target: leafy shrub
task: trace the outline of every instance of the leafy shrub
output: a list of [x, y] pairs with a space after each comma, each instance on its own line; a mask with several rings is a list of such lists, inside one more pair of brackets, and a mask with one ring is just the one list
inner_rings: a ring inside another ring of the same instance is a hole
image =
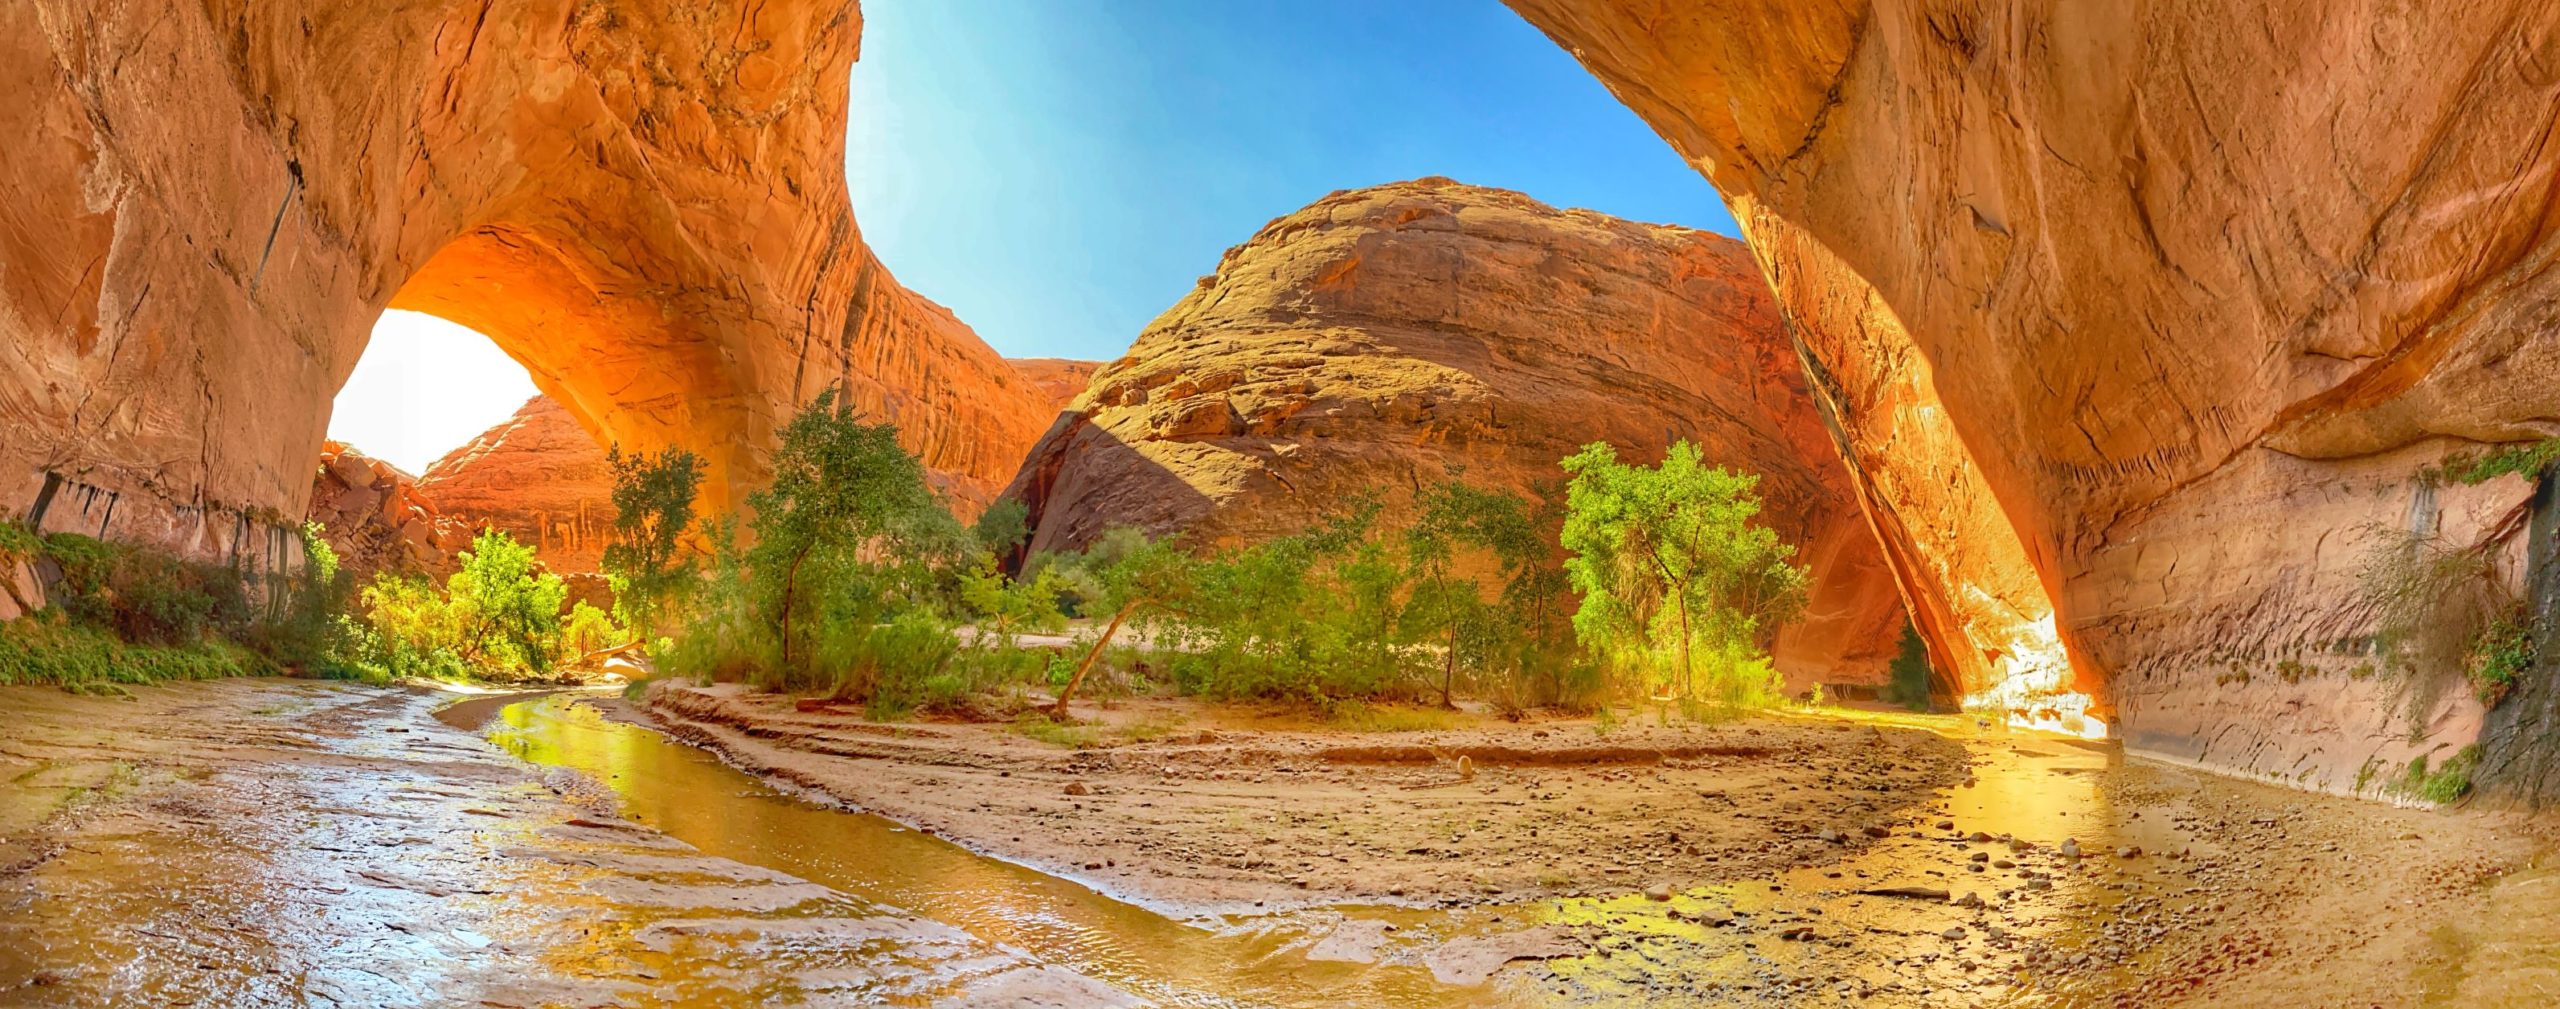
[[[500, 530], [488, 529], [479, 535], [441, 591], [426, 579], [382, 574], [363, 591], [364, 623], [353, 633], [355, 653], [384, 675], [460, 679], [476, 675], [499, 680], [546, 676], [560, 660], [565, 645], [560, 612], [568, 591], [561, 579], [542, 570], [528, 548]], [[583, 607], [592, 616], [582, 633], [618, 637], [591, 605]]]
[[908, 611], [883, 624], [864, 627], [827, 626], [817, 642], [817, 662], [835, 672], [827, 691], [833, 697], [865, 700], [871, 718], [882, 721], [900, 719], [918, 710], [938, 710], [952, 706], [969, 692], [967, 678], [954, 674], [953, 661], [960, 648], [949, 627], [922, 611]]
[[772, 627], [762, 623], [743, 553], [737, 548], [735, 522], [724, 519], [703, 525], [711, 547], [711, 571], [695, 594], [696, 605], [683, 629], [652, 655], [661, 671], [702, 682], [746, 680], [763, 670], [779, 667], [778, 641]]
[[2476, 638], [2471, 649], [2470, 679], [2477, 697], [2484, 705], [2494, 706], [2519, 684], [2535, 663], [2538, 652], [2530, 618], [2523, 607], [2518, 607], [2491, 622]]
[[76, 621], [111, 629], [127, 641], [138, 644], [185, 645], [203, 641], [209, 634], [246, 632], [252, 622], [250, 608], [240, 575], [226, 566], [186, 562], [154, 549], [103, 541], [76, 534], [58, 533], [45, 537], [45, 553], [60, 566], [65, 607]]
[[1926, 711], [1930, 706], [1930, 684], [1932, 669], [1925, 641], [1918, 633], [1914, 625], [1906, 623], [1899, 644], [1897, 654], [1888, 665], [1889, 677], [1882, 699], [1914, 711]]

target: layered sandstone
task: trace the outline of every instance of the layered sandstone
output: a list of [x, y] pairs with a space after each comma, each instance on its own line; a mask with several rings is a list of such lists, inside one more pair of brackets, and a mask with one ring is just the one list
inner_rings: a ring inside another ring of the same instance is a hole
[[341, 568], [359, 585], [368, 583], [378, 574], [417, 575], [440, 579], [454, 570], [456, 553], [469, 547], [474, 527], [467, 521], [444, 513], [419, 487], [417, 478], [382, 460], [371, 458], [353, 447], [332, 441], [325, 443], [314, 475], [308, 519], [321, 525], [321, 535], [339, 557]]
[[1087, 388], [1094, 373], [1102, 366], [1102, 362], [1052, 358], [1009, 358], [1008, 362], [1029, 379], [1050, 399], [1053, 409], [1062, 409]]
[[[2559, 690], [2518, 695], [2488, 717], [2459, 689], [2409, 710], [2387, 679], [2355, 675], [2375, 658], [2355, 572], [2378, 531], [2401, 530], [2516, 560], [2507, 518], [2532, 492], [2521, 479], [2441, 495], [2422, 471], [2451, 450], [2560, 433], [2554, 186], [2560, 149], [2548, 141], [2560, 80], [2560, 8], [2533, 3], [2284, 5], [2188, 0], [2133, 5], [1941, 4], [1886, 0], [1796, 5], [1509, 0], [1577, 57], [1713, 181], [1737, 212], [1829, 396], [1870, 509], [1922, 611], [1962, 612], [1983, 589], [2030, 624], [2043, 591], [2079, 686], [2096, 693], [2132, 746], [2316, 787], [2353, 788], [2360, 770], [2485, 739], [2484, 782], [2558, 795]], [[1931, 636], [1941, 657], [1995, 649], [1975, 625], [1940, 619]], [[2012, 528], [2018, 549], [1943, 532]]]
[[984, 497], [1006, 478], [1049, 417], [1045, 396], [942, 308], [901, 287], [863, 243], [842, 186], [847, 84], [862, 21], [849, 0], [700, 3], [509, 0], [471, 5], [279, 2], [165, 5], [32, 0], [0, 6], [0, 131], [13, 139], [0, 169], [0, 451], [0, 506], [47, 529], [74, 529], [271, 567], [295, 562], [290, 519], [304, 512], [333, 394], [354, 365], [376, 316], [390, 305], [435, 313], [490, 335], [588, 432], [633, 449], [686, 446], [706, 459], [708, 500], [733, 503], [760, 478], [774, 433], [798, 405], [831, 386], [887, 421], [956, 494]]
[[1525, 490], [1564, 479], [1557, 461], [1595, 440], [1650, 462], [1675, 438], [1697, 443], [1710, 460], [1761, 474], [1766, 518], [1814, 569], [1814, 607], [1779, 643], [1779, 660], [1796, 681], [1873, 682], [1892, 653], [1902, 619], [1901, 601], [1805, 386], [1805, 377], [1746, 250], [1729, 238], [1548, 207], [1517, 193], [1426, 179], [1336, 194], [1265, 226], [1140, 335], [1127, 356], [1102, 368], [1035, 449], [1007, 492], [1031, 506], [1034, 550], [1077, 549], [1114, 525], [1131, 525], [1204, 545], [1253, 541], [1302, 530], [1362, 493], [1384, 491], [1393, 523], [1417, 488], [1449, 478]]
[[473, 529], [496, 528], [535, 548], [538, 557], [556, 573], [596, 573], [615, 515], [612, 474], [605, 450], [552, 398], [537, 395], [507, 419], [431, 464], [420, 480], [420, 487], [447, 514], [467, 522]]

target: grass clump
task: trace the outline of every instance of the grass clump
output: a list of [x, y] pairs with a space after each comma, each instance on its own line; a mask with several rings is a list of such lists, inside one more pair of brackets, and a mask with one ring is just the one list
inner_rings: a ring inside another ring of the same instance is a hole
[[2446, 457], [2433, 474], [2448, 482], [2465, 485], [2477, 485], [2504, 475], [2515, 475], [2537, 480], [2560, 459], [2560, 438], [2506, 446], [2481, 453], [2459, 453]]
[[2472, 788], [2471, 776], [2478, 762], [2479, 748], [2475, 745], [2464, 747], [2453, 756], [2431, 770], [2428, 757], [2422, 754], [2412, 759], [2401, 777], [2386, 786], [2391, 793], [2440, 805], [2453, 802], [2468, 794]]

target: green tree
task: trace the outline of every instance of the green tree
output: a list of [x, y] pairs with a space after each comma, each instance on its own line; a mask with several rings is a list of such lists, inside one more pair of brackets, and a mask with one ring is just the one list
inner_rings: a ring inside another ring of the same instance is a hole
[[[746, 556], [766, 624], [777, 628], [781, 674], [794, 677], [809, 660], [813, 622], [830, 633], [865, 634], [904, 596], [912, 596], [931, 552], [920, 547], [957, 540], [957, 524], [930, 491], [921, 463], [898, 444], [893, 425], [863, 423], [852, 405], [831, 389], [819, 395], [784, 428], [774, 457], [772, 483], [749, 497], [755, 542]], [[824, 612], [817, 612], [812, 600], [823, 601]]]
[[[1438, 688], [1442, 705], [1450, 705], [1460, 670], [1475, 670], [1500, 704], [1516, 708], [1531, 700], [1550, 702], [1563, 699], [1562, 675], [1570, 657], [1570, 626], [1565, 613], [1572, 589], [1556, 557], [1552, 531], [1562, 519], [1551, 492], [1534, 499], [1515, 492], [1471, 486], [1454, 477], [1424, 490], [1416, 499], [1418, 516], [1405, 535], [1410, 597], [1403, 614], [1410, 640], [1438, 640], [1445, 650]], [[1544, 682], [1543, 690], [1529, 690], [1532, 677]]]
[[532, 547], [518, 543], [508, 534], [490, 527], [480, 532], [471, 549], [460, 554], [461, 567], [447, 580], [446, 593], [460, 633], [460, 657], [509, 669], [519, 669], [539, 675], [549, 672], [560, 647], [561, 613], [568, 592], [562, 579], [540, 568]]
[[1149, 539], [1137, 530], [1119, 527], [1110, 531], [1077, 562], [1086, 594], [1087, 614], [1110, 613], [1108, 620], [1069, 675], [1051, 708], [1052, 718], [1065, 719], [1074, 694], [1125, 622], [1153, 611], [1179, 613], [1198, 588], [1197, 564], [1167, 541]]
[[1583, 599], [1573, 623], [1583, 643], [1622, 670], [1639, 670], [1656, 697], [1676, 697], [1686, 704], [1703, 698], [1724, 709], [1764, 701], [1777, 690], [1765, 647], [1775, 628], [1799, 612], [1805, 599], [1807, 572], [1789, 561], [1795, 550], [1754, 520], [1761, 510], [1756, 477], [1705, 464], [1698, 450], [1684, 440], [1671, 447], [1658, 467], [1622, 463], [1606, 443], [1593, 443], [1561, 463], [1571, 477], [1560, 542], [1570, 554], [1565, 569]]
[[674, 597], [698, 581], [696, 562], [682, 547], [682, 538], [690, 527], [702, 474], [700, 458], [686, 449], [672, 448], [656, 453], [623, 453], [617, 445], [607, 455], [615, 479], [611, 497], [616, 509], [611, 542], [604, 549], [600, 564], [615, 594], [614, 606], [622, 624], [645, 637], [657, 634]]

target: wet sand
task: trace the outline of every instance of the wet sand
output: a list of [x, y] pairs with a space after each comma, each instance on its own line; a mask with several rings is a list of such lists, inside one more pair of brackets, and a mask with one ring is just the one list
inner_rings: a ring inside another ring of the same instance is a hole
[[739, 768], [815, 790], [996, 857], [1032, 866], [1178, 917], [1350, 903], [1445, 907], [1692, 886], [1834, 861], [1913, 819], [1914, 808], [1965, 775], [1963, 747], [1931, 732], [1842, 722], [1762, 719], [1710, 727], [1621, 724], [1602, 734], [1587, 719], [1515, 723], [1463, 715], [1447, 731], [1357, 732], [1325, 728], [1296, 713], [1150, 699], [1091, 709], [1093, 745], [1080, 749], [1030, 738], [1007, 723], [868, 723], [853, 709], [800, 710], [793, 698], [721, 686], [658, 685], [647, 694], [645, 723], [717, 751]]
[[[1247, 711], [1126, 706], [1079, 752], [994, 727], [882, 726], [773, 701], [776, 720], [721, 723], [698, 711], [674, 728], [726, 750], [754, 743], [786, 778], [916, 803], [916, 827], [807, 800], [805, 783], [768, 787], [701, 751], [599, 714], [639, 715], [611, 695], [484, 699], [434, 716], [451, 694], [253, 679], [141, 689], [132, 701], [0, 688], [0, 1005], [864, 1005], [2260, 1007], [2551, 1006], [2560, 998], [2560, 827], [2508, 813], [2405, 809], [2216, 777], [2070, 741], [1976, 729], [1970, 720], [1857, 714], [1690, 732], [1493, 723], [1426, 732], [1346, 733]], [[1028, 839], [1069, 823], [1118, 856], [1072, 871], [1105, 891], [968, 850], [1007, 851], [1014, 823]], [[1496, 895], [1441, 885], [1431, 866], [1557, 874]], [[1422, 890], [1374, 901], [1359, 868], [1373, 859]], [[1749, 783], [1724, 812], [1673, 804], [1708, 800], [1707, 776]], [[1456, 858], [1391, 850], [1417, 829]], [[1230, 884], [1279, 894], [1258, 908], [1216, 894]], [[1172, 918], [1107, 895], [1146, 890]]]
[[[2124, 756], [2115, 746], [1987, 729], [1967, 718], [1860, 714], [1683, 731], [1484, 721], [1444, 732], [1348, 734], [1193, 705], [1129, 703], [1107, 713], [1088, 750], [1065, 750], [996, 725], [874, 725], [845, 710], [803, 711], [787, 698], [660, 685], [642, 717], [755, 773], [814, 789], [981, 851], [1054, 871], [1168, 910], [1297, 934], [1308, 957], [1428, 965], [1461, 941], [1490, 941], [1535, 1002], [1566, 1005], [1817, 1004], [1968, 1006], [2546, 1006], [2560, 1003], [2560, 822], [2495, 811], [2422, 809], [2299, 792]], [[1473, 755], [1474, 779], [1454, 785], [1459, 754]]]

